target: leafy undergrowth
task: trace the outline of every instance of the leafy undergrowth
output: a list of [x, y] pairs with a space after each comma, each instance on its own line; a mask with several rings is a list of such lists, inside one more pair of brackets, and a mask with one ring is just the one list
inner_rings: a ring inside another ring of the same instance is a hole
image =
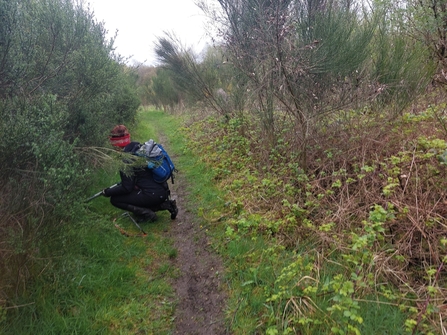
[[345, 113], [335, 122], [322, 125], [318, 133], [310, 135], [306, 169], [302, 169], [302, 158], [295, 141], [294, 129], [286, 122], [278, 127], [284, 129], [270, 146], [253, 120], [241, 116], [226, 121], [211, 117], [195, 122], [183, 131], [190, 141], [189, 149], [210, 167], [217, 187], [226, 192], [224, 207], [203, 212], [221, 245], [221, 254], [229, 254], [228, 268], [231, 298], [227, 315], [233, 334], [261, 333], [278, 334], [437, 334], [445, 332], [446, 310], [445, 256], [447, 241], [446, 198], [446, 106], [438, 105], [417, 113], [413, 112], [398, 118], [389, 118], [366, 111]]

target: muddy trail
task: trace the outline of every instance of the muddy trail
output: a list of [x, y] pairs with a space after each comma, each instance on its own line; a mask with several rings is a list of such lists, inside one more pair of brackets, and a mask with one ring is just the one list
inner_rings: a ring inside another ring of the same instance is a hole
[[174, 334], [189, 335], [215, 335], [228, 334], [224, 324], [224, 315], [225, 297], [222, 280], [223, 268], [222, 261], [213, 251], [205, 233], [200, 227], [199, 221], [192, 212], [187, 209], [186, 204], [188, 199], [187, 182], [182, 174], [177, 173], [174, 184], [169, 183], [171, 191], [171, 197], [176, 200], [179, 211], [176, 219], [172, 221], [171, 227], [168, 233], [174, 242], [174, 246], [177, 250], [177, 256], [174, 261], [175, 265], [180, 271], [180, 275], [173, 284], [178, 302], [175, 314], [175, 321]]

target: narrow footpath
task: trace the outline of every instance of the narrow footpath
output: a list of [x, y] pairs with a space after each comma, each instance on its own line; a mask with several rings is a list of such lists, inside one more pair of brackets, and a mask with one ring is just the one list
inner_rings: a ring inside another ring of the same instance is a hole
[[176, 200], [179, 211], [176, 219], [172, 223], [169, 233], [174, 242], [174, 246], [177, 250], [177, 256], [174, 262], [181, 272], [179, 278], [173, 283], [178, 301], [175, 316], [175, 326], [174, 334], [189, 335], [221, 335], [228, 334], [224, 324], [224, 315], [225, 297], [222, 280], [223, 268], [222, 261], [213, 251], [206, 236], [194, 214], [186, 209], [186, 203], [188, 198], [187, 187], [187, 182], [182, 174], [177, 173], [174, 184], [170, 184], [172, 198]]

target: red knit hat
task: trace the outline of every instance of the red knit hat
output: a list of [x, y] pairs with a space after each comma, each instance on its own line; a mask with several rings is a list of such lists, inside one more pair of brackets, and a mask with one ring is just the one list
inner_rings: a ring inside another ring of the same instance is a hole
[[111, 131], [111, 135], [109, 138], [110, 142], [113, 146], [120, 147], [124, 147], [130, 143], [130, 135], [127, 129], [124, 125], [118, 125], [114, 127], [115, 128]]

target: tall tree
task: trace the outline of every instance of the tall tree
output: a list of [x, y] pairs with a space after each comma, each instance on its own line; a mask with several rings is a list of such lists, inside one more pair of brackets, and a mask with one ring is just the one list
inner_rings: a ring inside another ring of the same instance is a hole
[[299, 149], [301, 153], [303, 167], [306, 167], [306, 156], [307, 138], [318, 117], [345, 106], [353, 100], [354, 78], [358, 78], [370, 54], [368, 46], [374, 34], [375, 21], [363, 18], [359, 6], [355, 6], [349, 1], [311, 0], [307, 1], [281, 0], [277, 1], [261, 0], [238, 1], [234, 0], [218, 0], [222, 10], [216, 18], [222, 25], [221, 34], [231, 62], [249, 79], [250, 87], [257, 99], [253, 106], [258, 113], [270, 142], [274, 144], [276, 131], [274, 120], [275, 110], [282, 109], [292, 118], [297, 127]]

